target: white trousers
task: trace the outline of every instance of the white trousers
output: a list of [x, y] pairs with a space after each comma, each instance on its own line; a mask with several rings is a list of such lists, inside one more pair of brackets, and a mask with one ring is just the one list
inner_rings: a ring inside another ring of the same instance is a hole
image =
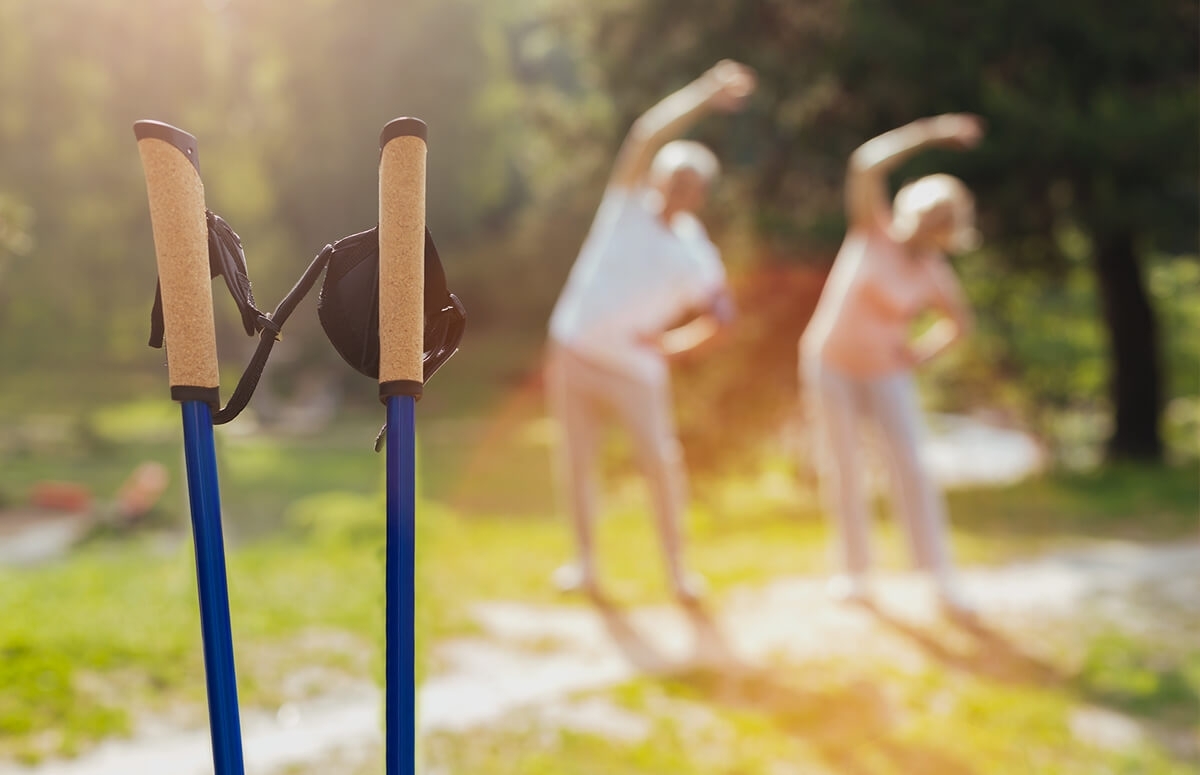
[[593, 527], [597, 508], [596, 459], [604, 421], [610, 417], [630, 435], [639, 464], [648, 482], [656, 524], [673, 582], [682, 579], [682, 538], [680, 524], [685, 505], [686, 475], [674, 421], [669, 383], [647, 383], [585, 358], [562, 345], [552, 345], [545, 372], [550, 411], [560, 427], [557, 467], [577, 540], [581, 564], [586, 572], [594, 571]]
[[929, 475], [920, 458], [920, 439], [924, 432], [912, 373], [904, 372], [871, 379], [856, 379], [835, 371], [817, 357], [806, 356], [802, 368], [821, 447], [820, 461], [821, 489], [827, 511], [832, 515], [839, 538], [843, 571], [850, 574], [865, 574], [871, 563], [868, 533], [869, 513], [864, 479], [862, 446], [859, 439], [860, 421], [866, 420], [878, 430], [890, 474], [894, 504], [906, 531], [915, 566], [941, 576], [949, 571], [951, 562], [946, 536], [946, 511], [943, 496]]

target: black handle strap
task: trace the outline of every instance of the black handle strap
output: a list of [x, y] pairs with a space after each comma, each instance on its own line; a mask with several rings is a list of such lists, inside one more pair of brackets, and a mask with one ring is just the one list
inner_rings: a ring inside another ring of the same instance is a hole
[[[271, 326], [269, 317], [257, 308], [248, 274], [244, 250], [240, 238], [224, 220], [210, 210], [206, 210], [210, 271], [212, 277], [222, 277], [240, 312], [244, 329], [249, 336]], [[149, 345], [155, 348], [163, 347], [164, 330], [161, 292], [161, 286], [157, 285], [151, 313], [151, 329]]]
[[302, 299], [307, 295], [325, 267], [334, 248], [327, 244], [312, 262], [292, 289], [284, 298], [270, 316], [265, 316], [258, 345], [247, 367], [225, 407], [214, 413], [212, 422], [217, 425], [227, 423], [236, 417], [244, 410], [259, 382], [274, 344], [280, 339], [282, 326]]
[[[225, 408], [213, 407], [213, 424], [229, 423], [244, 410], [258, 385], [275, 342], [281, 338], [282, 327], [303, 298], [309, 293], [339, 248], [356, 250], [361, 242], [373, 240], [377, 252], [377, 228], [347, 237], [324, 247], [272, 313], [267, 314], [257, 308], [251, 288], [244, 251], [239, 237], [227, 223], [213, 212], [207, 210], [210, 267], [213, 277], [222, 276], [238, 307], [246, 334], [260, 334], [259, 343]], [[428, 380], [456, 351], [465, 330], [466, 311], [459, 299], [446, 288], [445, 273], [428, 228], [426, 232], [425, 313], [425, 340], [427, 348], [423, 358], [423, 379]], [[150, 347], [163, 347], [164, 332], [161, 288], [157, 286], [151, 313]]]

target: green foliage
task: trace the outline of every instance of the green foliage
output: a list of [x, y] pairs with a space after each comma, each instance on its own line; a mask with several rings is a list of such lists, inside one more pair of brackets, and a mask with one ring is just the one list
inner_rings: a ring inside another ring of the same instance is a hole
[[302, 498], [288, 507], [285, 517], [290, 524], [300, 529], [320, 543], [345, 543], [352, 544], [378, 538], [378, 515], [383, 509], [383, 503], [376, 498], [353, 492], [329, 491]]
[[33, 242], [29, 232], [33, 221], [33, 214], [31, 209], [21, 204], [14, 198], [0, 193], [0, 262], [11, 256], [25, 255], [33, 248]]
[[[1084, 274], [1097, 224], [1136, 226], [1138, 250], [1164, 256], [1193, 252], [1196, 179], [1195, 41], [1175, 31], [1195, 26], [1195, 8], [1178, 1], [1097, 8], [1085, 3], [926, 3], [908, 10], [872, 0], [820, 0], [802, 3], [717, 0], [700, 12], [677, 0], [529, 0], [499, 5], [478, 0], [420, 1], [385, 7], [368, 0], [186, 3], [0, 0], [0, 146], [13, 151], [0, 156], [0, 351], [10, 380], [26, 370], [32, 396], [68, 369], [104, 388], [116, 371], [156, 372], [163, 357], [144, 348], [153, 274], [152, 243], [131, 122], [148, 116], [176, 123], [198, 136], [208, 200], [243, 236], [260, 303], [277, 300], [322, 245], [376, 220], [376, 135], [383, 122], [399, 114], [419, 115], [430, 124], [429, 217], [455, 287], [470, 309], [471, 331], [463, 358], [489, 362], [485, 380], [446, 388], [458, 406], [477, 410], [533, 370], [548, 315], [595, 210], [612, 157], [633, 116], [722, 57], [742, 58], [758, 69], [762, 87], [746, 114], [704, 121], [693, 134], [717, 148], [727, 173], [706, 216], [738, 284], [743, 314], [732, 346], [680, 366], [684, 431], [698, 466], [715, 468], [751, 464], [755, 442], [773, 438], [794, 404], [794, 339], [808, 314], [808, 292], [765, 286], [781, 265], [827, 265], [842, 230], [840, 198], [845, 156], [871, 133], [943, 108], [979, 110], [991, 123], [987, 144], [971, 156], [929, 155], [902, 170], [906, 176], [941, 167], [959, 172], [978, 190], [984, 229], [995, 248], [962, 263], [981, 321], [975, 349], [930, 380], [942, 398], [1003, 403], [1042, 430], [1056, 427], [1044, 411], [1104, 411], [1110, 360], [1096, 296]], [[1199, 290], [1180, 261], [1145, 261], [1167, 344], [1168, 399], [1196, 395], [1192, 352], [1183, 340]], [[291, 392], [306, 374], [346, 373], [307, 309], [298, 312], [272, 362], [264, 391]], [[250, 347], [221, 299], [217, 322], [222, 361], [234, 370]], [[716, 407], [727, 420], [723, 429], [707, 421]]]
[[1180, 723], [1194, 727], [1200, 723], [1200, 654], [1193, 649], [1189, 653], [1182, 643], [1156, 645], [1153, 649], [1121, 632], [1108, 632], [1095, 637], [1089, 645], [1076, 681], [1081, 689], [1106, 704], [1143, 716], [1177, 719]]
[[1200, 162], [1194, 143], [1183, 143], [1200, 121], [1200, 102], [1195, 91], [1197, 42], [1169, 31], [1198, 25], [1196, 9], [1191, 3], [1169, 2], [1097, 8], [1088, 3], [928, 3], [905, 13], [885, 3], [867, 1], [850, 3], [840, 55], [833, 66], [869, 135], [924, 114], [953, 110], [978, 112], [989, 121], [989, 138], [979, 152], [959, 159], [943, 155], [913, 164], [914, 171], [949, 166], [967, 176], [980, 195], [989, 237], [1015, 249], [1007, 259], [1021, 265], [1055, 254], [1055, 230], [1067, 220], [1091, 229], [1129, 225], [1140, 234], [1160, 236], [1162, 246], [1191, 248], [1197, 189], [1195, 173]]
[[[1194, 530], [1197, 511], [1197, 494], [1200, 490], [1200, 474], [1193, 465], [1166, 467], [1127, 464], [1079, 473], [1060, 472], [999, 489], [954, 491], [949, 494], [949, 503], [954, 522], [963, 529], [991, 540], [1003, 535], [1036, 544], [1057, 542], [1065, 535], [1079, 532], [1099, 537], [1141, 541], [1156, 535], [1182, 537]], [[1128, 514], [1137, 514], [1137, 519], [1127, 519]]]
[[[143, 346], [154, 273], [144, 187], [129, 125], [138, 118], [157, 118], [178, 125], [198, 136], [208, 203], [242, 234], [259, 295], [269, 305], [289, 287], [321, 245], [376, 222], [377, 135], [384, 122], [400, 114], [419, 115], [431, 126], [429, 219], [442, 244], [453, 246], [478, 230], [514, 197], [506, 166], [517, 131], [510, 124], [501, 69], [483, 37], [489, 4], [466, 0], [386, 6], [360, 1], [333, 6], [323, 0], [288, 3], [90, 3], [73, 0], [3, 0], [0, 145], [18, 151], [0, 156], [0, 191], [14, 191], [39, 219], [35, 225], [7, 204], [0, 208], [0, 235], [19, 228], [2, 244], [28, 247], [24, 232], [37, 241], [31, 260], [12, 267], [12, 283], [22, 288], [0, 310], [4, 330], [55, 334], [4, 338], [4, 357], [9, 366], [62, 363], [152, 364]], [[327, 368], [337, 361], [327, 347], [313, 347], [301, 356]], [[317, 331], [310, 315], [298, 315], [293, 326], [301, 341]], [[239, 343], [231, 325], [220, 325], [222, 343], [231, 353]]]
[[128, 733], [132, 726], [127, 702], [136, 696], [141, 703], [162, 703], [166, 692], [180, 689], [189, 673], [200, 668], [199, 654], [190, 648], [191, 633], [186, 621], [195, 597], [188, 598], [190, 569], [182, 561], [174, 566], [161, 559], [151, 561], [144, 548], [130, 546], [115, 552], [94, 553], [90, 561], [17, 575], [1, 570], [0, 601], [5, 611], [5, 624], [0, 630], [0, 649], [4, 691], [0, 693], [0, 751], [33, 759], [50, 752], [70, 753], [97, 738]]
[[[1125, 396], [1106, 396], [1112, 374], [1137, 387], [1128, 401], [1154, 402], [1155, 365], [1112, 357], [1110, 341], [1122, 338], [1135, 353], [1154, 347], [1154, 331], [1119, 305], [1101, 315], [1104, 290], [1137, 306], [1139, 286], [1091, 260], [1097, 243], [1130, 234], [1133, 253], [1117, 257], [1150, 269], [1153, 252], [1194, 256], [1200, 156], [1194, 139], [1200, 123], [1196, 39], [1176, 32], [1198, 26], [1195, 5], [1177, 2], [1098, 7], [1089, 3], [986, 2], [965, 4], [939, 0], [910, 7], [871, 0], [795, 4], [727, 1], [707, 4], [703, 15], [674, 0], [642, 0], [602, 6], [593, 45], [624, 126], [637, 112], [720, 57], [736, 57], [758, 68], [762, 86], [750, 112], [732, 121], [708, 123], [697, 132], [734, 161], [734, 175], [743, 179], [741, 207], [753, 200], [756, 223], [770, 258], [804, 259], [814, 246], [828, 248], [840, 238], [840, 191], [845, 160], [854, 147], [871, 136], [921, 116], [947, 111], [976, 111], [988, 121], [987, 141], [972, 154], [925, 153], [901, 169], [895, 182], [937, 169], [961, 174], [978, 193], [981, 224], [992, 249], [971, 259], [971, 295], [979, 310], [981, 334], [964, 375], [939, 374], [944, 390], [958, 404], [999, 402], [1043, 430], [1053, 430], [1046, 416], [1066, 409], [1117, 410], [1120, 424]], [[1194, 359], [1181, 360], [1177, 341], [1168, 343], [1167, 397], [1194, 395]], [[730, 375], [759, 370], [768, 386], [778, 384], [792, 366], [747, 359], [725, 367]], [[1154, 305], [1196, 308], [1194, 290], [1184, 286], [1178, 303], [1153, 292]], [[768, 389], [755, 413], [769, 413], [776, 395]], [[1091, 264], [1101, 285], [1096, 291], [1080, 268]], [[629, 78], [630, 61], [637, 61], [637, 79]], [[786, 407], [775, 405], [775, 418], [785, 417]], [[733, 392], [725, 382], [714, 393]]]
[[[0, 738], [32, 736], [39, 730], [56, 728], [70, 730], [61, 741], [59, 751], [72, 754], [81, 741], [129, 733], [129, 716], [120, 706], [103, 699], [93, 703], [79, 703], [75, 667], [67, 654], [36, 650], [18, 642], [9, 641], [5, 645], [0, 662], [0, 680], [7, 690], [0, 696]], [[35, 750], [17, 748], [16, 757], [32, 761], [37, 759]]]

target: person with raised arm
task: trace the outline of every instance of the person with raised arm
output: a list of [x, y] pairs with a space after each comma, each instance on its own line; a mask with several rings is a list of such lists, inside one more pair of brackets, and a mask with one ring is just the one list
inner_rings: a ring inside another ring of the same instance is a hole
[[[919, 445], [923, 428], [913, 375], [915, 368], [940, 354], [971, 331], [972, 312], [946, 254], [974, 249], [980, 240], [974, 224], [974, 198], [961, 180], [946, 174], [929, 175], [903, 186], [889, 203], [887, 174], [915, 152], [928, 147], [972, 148], [982, 139], [983, 125], [976, 116], [950, 113], [918, 120], [875, 137], [856, 149], [849, 161], [845, 189], [848, 229], [814, 313], [800, 341], [801, 380], [805, 384], [823, 448], [820, 483], [827, 509], [833, 515], [840, 546], [841, 572], [830, 581], [832, 596], [849, 602], [869, 602], [869, 517], [858, 432], [861, 419], [878, 429], [892, 477], [894, 503], [905, 526], [915, 565], [931, 575], [941, 606], [951, 614], [970, 614], [971, 608], [956, 585], [946, 534], [946, 511], [942, 495], [921, 462]], [[909, 335], [917, 317], [928, 311], [938, 314], [937, 321], [915, 340]]]
[[733, 318], [733, 308], [719, 254], [698, 217], [720, 168], [714, 153], [702, 144], [678, 138], [707, 113], [739, 111], [754, 90], [757, 77], [747, 66], [727, 60], [719, 62], [694, 81], [657, 103], [634, 122], [620, 149], [599, 209], [550, 319], [546, 382], [550, 411], [560, 427], [558, 467], [576, 541], [577, 559], [554, 572], [554, 583], [562, 590], [599, 595], [593, 534], [596, 511], [596, 455], [604, 415], [612, 415], [630, 436], [641, 468], [646, 477], [672, 589], [681, 602], [693, 602], [702, 594], [703, 580], [684, 570], [681, 523], [686, 503], [684, 466], [674, 421], [667, 357], [702, 345]]

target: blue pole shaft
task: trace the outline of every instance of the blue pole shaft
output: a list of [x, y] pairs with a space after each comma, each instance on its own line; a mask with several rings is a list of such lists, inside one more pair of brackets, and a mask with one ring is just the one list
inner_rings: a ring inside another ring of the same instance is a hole
[[199, 401], [182, 402], [185, 455], [195, 548], [202, 635], [215, 775], [243, 775], [244, 771], [221, 520], [219, 494], [211, 410], [207, 404]]
[[415, 399], [410, 396], [392, 396], [387, 399], [386, 476], [387, 499], [386, 580], [386, 655], [385, 659], [386, 697], [386, 775], [411, 775], [415, 773], [416, 749], [416, 701], [414, 636], [415, 596]]

